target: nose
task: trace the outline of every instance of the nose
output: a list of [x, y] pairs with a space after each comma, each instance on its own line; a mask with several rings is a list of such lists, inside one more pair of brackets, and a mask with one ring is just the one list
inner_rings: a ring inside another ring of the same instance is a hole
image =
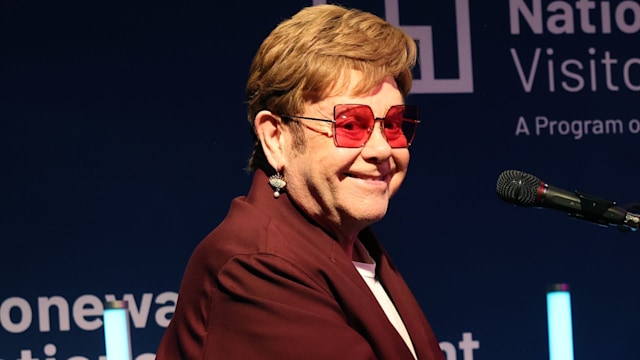
[[389, 158], [391, 155], [391, 151], [392, 149], [387, 140], [384, 132], [383, 125], [383, 119], [376, 119], [374, 126], [370, 134], [369, 138], [365, 144], [362, 150], [362, 156], [368, 159], [374, 158], [378, 161]]

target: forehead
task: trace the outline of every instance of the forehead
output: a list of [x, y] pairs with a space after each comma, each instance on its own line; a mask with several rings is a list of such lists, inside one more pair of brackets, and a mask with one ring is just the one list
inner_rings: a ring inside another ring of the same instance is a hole
[[385, 84], [390, 86], [399, 93], [400, 97], [403, 97], [394, 78], [389, 75], [384, 77], [379, 81], [373, 82], [367, 77], [363, 76], [363, 72], [356, 70], [348, 70], [340, 72], [340, 77], [334, 81], [332, 87], [327, 92], [327, 97], [336, 96], [351, 96], [355, 97], [364, 96], [372, 96], [382, 91]]
[[362, 77], [360, 73], [356, 71], [352, 71], [349, 76], [345, 77], [338, 81], [331, 91], [330, 95], [314, 104], [308, 104], [307, 110], [313, 110], [313, 108], [317, 108], [324, 113], [331, 113], [335, 105], [340, 104], [359, 104], [368, 105], [377, 116], [383, 116], [391, 105], [398, 105], [404, 103], [404, 99], [393, 77], [389, 76], [384, 78], [383, 80], [366, 91], [358, 91], [364, 87], [360, 82]]

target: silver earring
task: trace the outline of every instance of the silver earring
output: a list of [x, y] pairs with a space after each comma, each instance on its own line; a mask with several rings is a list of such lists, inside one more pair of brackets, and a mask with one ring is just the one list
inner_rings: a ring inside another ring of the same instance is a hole
[[286, 187], [286, 181], [285, 181], [283, 176], [278, 172], [277, 173], [269, 177], [269, 183], [274, 189], [274, 198], [278, 199], [280, 195], [282, 190]]

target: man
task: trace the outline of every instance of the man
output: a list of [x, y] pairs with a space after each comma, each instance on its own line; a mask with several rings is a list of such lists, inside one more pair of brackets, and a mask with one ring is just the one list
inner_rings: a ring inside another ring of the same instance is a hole
[[181, 287], [175, 314], [158, 350], [157, 359], [407, 359], [444, 360], [437, 341], [416, 300], [369, 227], [385, 216], [389, 201], [406, 177], [410, 157], [409, 150], [418, 121], [416, 108], [403, 102], [411, 87], [411, 70], [416, 60], [416, 47], [412, 37], [373, 14], [333, 5], [307, 7], [278, 26], [264, 41], [253, 60], [247, 87], [249, 120], [254, 130], [255, 149], [249, 167], [256, 172], [248, 196], [234, 199], [226, 219], [199, 244], [188, 264]]

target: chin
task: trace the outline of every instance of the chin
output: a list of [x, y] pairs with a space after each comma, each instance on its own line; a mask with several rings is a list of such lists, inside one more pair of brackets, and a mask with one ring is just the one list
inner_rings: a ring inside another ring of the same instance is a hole
[[383, 207], [382, 205], [376, 206], [375, 205], [369, 206], [365, 206], [359, 209], [360, 210], [354, 217], [362, 221], [370, 224], [378, 221], [382, 219], [386, 215], [388, 207], [386, 203]]

